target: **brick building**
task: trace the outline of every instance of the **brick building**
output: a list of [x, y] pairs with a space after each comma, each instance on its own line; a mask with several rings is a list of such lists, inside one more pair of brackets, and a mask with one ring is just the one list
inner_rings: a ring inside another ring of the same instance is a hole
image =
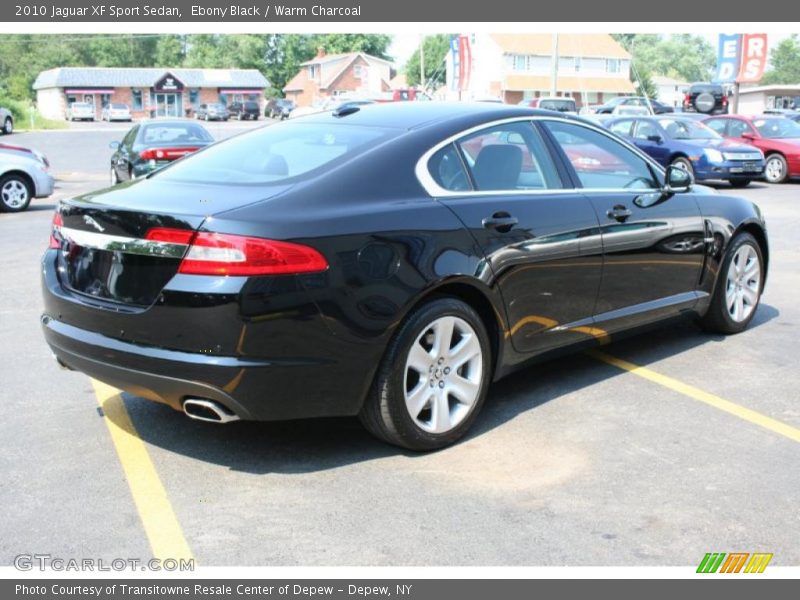
[[63, 67], [40, 72], [33, 85], [37, 98], [37, 107], [46, 118], [64, 118], [67, 105], [76, 101], [93, 103], [97, 119], [107, 103], [123, 103], [129, 106], [135, 118], [174, 117], [189, 115], [199, 104], [219, 102], [227, 104], [234, 101], [253, 100], [263, 103], [264, 90], [270, 85], [259, 71], [251, 69], [117, 68], [81, 67]]
[[309, 61], [302, 63], [299, 71], [286, 85], [283, 90], [287, 98], [294, 100], [298, 106], [307, 106], [331, 96], [350, 94], [366, 97], [373, 97], [389, 90], [389, 82], [391, 78], [391, 62], [360, 52], [337, 54], [327, 54], [321, 48], [316, 57]]

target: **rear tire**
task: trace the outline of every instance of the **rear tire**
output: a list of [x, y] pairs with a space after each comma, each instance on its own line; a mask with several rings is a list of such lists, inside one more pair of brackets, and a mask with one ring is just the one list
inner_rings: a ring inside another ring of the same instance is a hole
[[8, 135], [12, 134], [14, 129], [13, 122], [13, 121], [10, 117], [6, 117], [3, 127], [3, 134]]
[[372, 388], [359, 415], [362, 424], [375, 436], [391, 444], [417, 451], [430, 451], [453, 444], [467, 432], [477, 416], [484, 402], [491, 375], [491, 344], [485, 327], [479, 315], [468, 304], [453, 298], [440, 298], [424, 304], [408, 316], [392, 338], [375, 378]]
[[33, 196], [33, 191], [31, 183], [19, 175], [13, 174], [8, 174], [0, 179], [0, 212], [5, 212], [12, 213], [24, 211], [29, 205]]
[[756, 312], [763, 289], [764, 267], [762, 251], [756, 239], [750, 233], [742, 232], [735, 236], [730, 243], [720, 269], [715, 289], [708, 312], [701, 318], [701, 324], [706, 331], [728, 335], [739, 333], [746, 329]]

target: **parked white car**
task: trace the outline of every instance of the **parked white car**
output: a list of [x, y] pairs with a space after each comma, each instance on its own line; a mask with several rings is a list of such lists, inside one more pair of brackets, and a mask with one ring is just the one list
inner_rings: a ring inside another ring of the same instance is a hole
[[10, 110], [4, 107], [0, 107], [0, 133], [7, 135], [13, 134], [14, 127], [13, 116]]
[[129, 122], [132, 121], [132, 115], [128, 104], [114, 103], [109, 104], [105, 105], [101, 113], [101, 120], [110, 122], [113, 121], [125, 121]]
[[38, 151], [18, 146], [0, 144], [0, 212], [19, 212], [25, 210], [33, 198], [46, 197], [52, 195], [54, 188], [54, 179], [50, 173], [50, 166], [45, 156]]
[[81, 120], [89, 120], [94, 121], [96, 117], [94, 105], [92, 103], [84, 102], [74, 102], [68, 105], [66, 113], [66, 118], [68, 121]]

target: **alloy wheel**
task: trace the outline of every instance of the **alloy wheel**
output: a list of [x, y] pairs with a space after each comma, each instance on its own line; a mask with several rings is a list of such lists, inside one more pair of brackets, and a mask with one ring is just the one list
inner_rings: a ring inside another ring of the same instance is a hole
[[4, 205], [13, 210], [22, 208], [26, 205], [29, 199], [29, 192], [27, 186], [22, 182], [17, 179], [10, 179], [5, 183], [0, 191], [0, 197]]
[[782, 180], [784, 173], [784, 168], [783, 161], [777, 157], [772, 157], [767, 162], [765, 169], [765, 175], [768, 181], [773, 182], [777, 182]]
[[463, 319], [453, 316], [445, 316], [437, 319], [425, 328], [410, 347], [405, 366], [405, 403], [410, 417], [416, 425], [427, 432], [441, 434], [453, 430], [469, 415], [478, 400], [481, 388], [483, 351], [476, 331]]
[[761, 273], [760, 262], [757, 252], [751, 245], [746, 243], [737, 249], [729, 264], [726, 282], [726, 292], [725, 297], [728, 314], [734, 322], [740, 323], [748, 319], [758, 304], [761, 282]]

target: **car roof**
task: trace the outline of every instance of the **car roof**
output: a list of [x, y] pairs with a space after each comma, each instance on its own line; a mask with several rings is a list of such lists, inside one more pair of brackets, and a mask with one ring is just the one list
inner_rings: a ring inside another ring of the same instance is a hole
[[544, 110], [496, 103], [476, 102], [393, 102], [389, 103], [378, 103], [362, 107], [357, 111], [340, 117], [334, 116], [332, 112], [323, 112], [303, 117], [303, 122], [330, 123], [346, 122], [354, 125], [378, 127], [389, 127], [406, 130], [437, 126], [456, 125], [460, 127], [467, 127], [505, 118], [544, 116], [559, 116], [563, 118], [573, 118], [577, 121], [587, 122], [583, 119]]

